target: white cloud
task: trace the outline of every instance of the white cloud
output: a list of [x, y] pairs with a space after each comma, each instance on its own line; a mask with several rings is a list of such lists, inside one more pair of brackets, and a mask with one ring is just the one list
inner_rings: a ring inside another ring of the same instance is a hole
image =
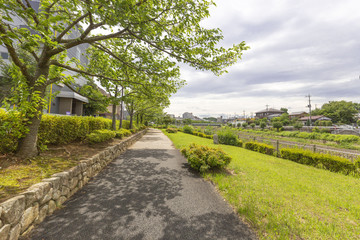
[[187, 67], [182, 67], [182, 77], [188, 81], [187, 85], [171, 98], [172, 105], [166, 111], [178, 114], [189, 111], [195, 114], [231, 114], [243, 112], [255, 112], [265, 108], [266, 103], [273, 107], [290, 107], [295, 111], [306, 110], [306, 100], [304, 96], [309, 93], [313, 95], [314, 103], [319, 107], [325, 102], [342, 99], [359, 102], [360, 46], [359, 15], [360, 1], [356, 0], [319, 0], [315, 1], [305, 0], [217, 0], [217, 7], [211, 9], [211, 17], [202, 23], [209, 27], [220, 27], [223, 31], [224, 37], [223, 46], [229, 47], [234, 43], [238, 43], [244, 40], [252, 48], [244, 52], [243, 60], [230, 68], [229, 73], [219, 77], [207, 72], [196, 71]]

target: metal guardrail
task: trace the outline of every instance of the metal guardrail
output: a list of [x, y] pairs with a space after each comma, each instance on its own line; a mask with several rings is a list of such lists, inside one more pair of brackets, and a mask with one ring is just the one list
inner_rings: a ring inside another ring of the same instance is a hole
[[268, 138], [257, 136], [250, 135], [238, 134], [239, 138], [243, 140], [251, 141], [255, 141], [265, 143], [273, 146], [276, 150], [279, 155], [282, 148], [300, 148], [305, 150], [309, 150], [318, 153], [323, 153], [346, 158], [352, 161], [352, 162], [357, 159], [360, 158], [360, 152], [355, 150], [341, 149], [334, 148], [315, 144], [305, 144], [298, 142], [294, 142], [284, 141]]

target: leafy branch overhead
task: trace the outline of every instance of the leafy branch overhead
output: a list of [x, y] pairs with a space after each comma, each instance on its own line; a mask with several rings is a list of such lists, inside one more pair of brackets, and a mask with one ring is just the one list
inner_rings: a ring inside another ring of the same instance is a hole
[[[28, 1], [14, 0], [0, 1], [0, 44], [6, 47], [12, 62], [21, 76], [21, 86], [27, 94], [27, 107], [23, 112], [28, 120], [26, 124], [30, 132], [20, 140], [20, 155], [33, 155], [36, 151], [37, 133], [44, 104], [42, 100], [45, 96], [47, 86], [54, 83], [64, 82], [69, 83], [78, 75], [105, 80], [112, 83], [118, 83], [127, 86], [138, 84], [142, 90], [156, 88], [167, 88], [164, 92], [173, 93], [184, 83], [179, 78], [179, 70], [175, 62], [185, 63], [197, 69], [211, 71], [218, 76], [227, 70], [224, 69], [233, 64], [241, 58], [242, 52], [248, 48], [243, 41], [228, 49], [216, 46], [223, 37], [220, 29], [207, 29], [201, 26], [200, 21], [209, 16], [209, 7], [215, 4], [210, 0], [115, 0], [111, 1], [99, 0], [42, 0], [33, 4]], [[83, 62], [71, 55], [70, 50], [91, 46], [88, 54], [98, 55], [100, 67], [106, 61], [117, 64], [115, 72], [109, 68], [105, 71], [88, 68]], [[31, 69], [21, 55], [21, 51], [25, 51], [35, 64], [35, 69]], [[120, 64], [126, 71], [119, 76]], [[21, 103], [17, 109], [22, 109]], [[128, 73], [129, 77], [123, 76]]]

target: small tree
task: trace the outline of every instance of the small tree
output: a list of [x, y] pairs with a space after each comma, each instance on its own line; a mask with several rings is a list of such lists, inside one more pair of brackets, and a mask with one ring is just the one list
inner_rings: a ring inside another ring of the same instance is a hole
[[254, 129], [256, 125], [255, 123], [251, 123], [250, 125], [252, 129]]
[[166, 129], [170, 123], [174, 121], [173, 120], [169, 115], [166, 115], [165, 117], [164, 115], [163, 122], [166, 126]]
[[272, 126], [277, 129], [278, 132], [279, 130], [279, 129], [283, 127], [283, 125], [280, 121], [276, 121], [272, 123]]
[[260, 127], [263, 131], [264, 129], [265, 128], [267, 124], [264, 122], [260, 122]]
[[295, 122], [295, 124], [293, 125], [295, 129], [300, 130], [303, 126], [304, 125], [300, 122]]
[[242, 124], [242, 126], [243, 128], [247, 128], [248, 124], [248, 122], [247, 124], [246, 122]]

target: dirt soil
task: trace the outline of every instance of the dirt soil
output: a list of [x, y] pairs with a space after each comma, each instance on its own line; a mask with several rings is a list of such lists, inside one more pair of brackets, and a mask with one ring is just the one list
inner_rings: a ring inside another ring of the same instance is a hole
[[[123, 141], [119, 139], [114, 139], [107, 142], [90, 145], [89, 144], [80, 142], [62, 145], [48, 146], [48, 150], [40, 153], [38, 157], [47, 158], [57, 158], [70, 159], [79, 161], [90, 157], [98, 153], [107, 147], [115, 145]], [[0, 154], [0, 169], [5, 169], [15, 165], [24, 165], [29, 164], [31, 160], [26, 160], [18, 158], [13, 154]]]
[[[48, 150], [41, 153], [36, 157], [27, 160], [18, 158], [13, 154], [0, 154], [0, 203], [27, 189], [31, 184], [41, 181], [41, 177], [34, 173], [33, 167], [39, 167], [38, 171], [44, 171], [40, 168], [52, 169], [53, 173], [55, 171], [60, 172], [70, 168], [75, 165], [80, 161], [88, 158], [100, 152], [107, 147], [118, 144], [124, 140], [118, 139], [113, 139], [107, 142], [90, 145], [86, 143], [78, 142], [64, 145], [48, 146]], [[18, 182], [17, 186], [10, 186], [5, 181], [16, 181]], [[23, 171], [28, 171], [24, 175]], [[18, 177], [19, 174], [23, 174], [19, 178]], [[29, 170], [23, 170], [25, 169], [31, 169]]]

